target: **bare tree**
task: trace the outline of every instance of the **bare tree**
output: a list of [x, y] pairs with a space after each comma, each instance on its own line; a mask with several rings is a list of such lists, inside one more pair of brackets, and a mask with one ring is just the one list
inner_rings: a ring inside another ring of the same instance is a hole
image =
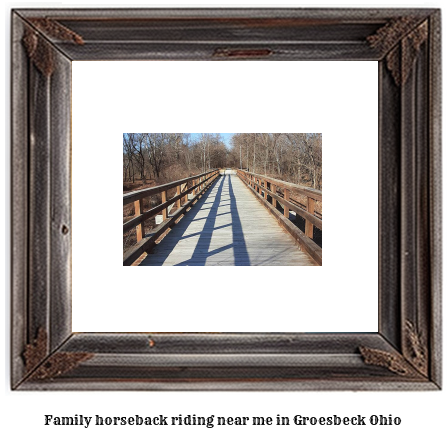
[[142, 134], [129, 133], [123, 135], [123, 151], [128, 161], [128, 165], [132, 172], [132, 181], [135, 182], [135, 178], [134, 165], [139, 169], [141, 179], [144, 179], [144, 155], [142, 143]]
[[251, 133], [242, 134], [233, 134], [231, 141], [232, 149], [228, 156], [234, 166], [244, 167], [255, 173], [261, 169], [263, 173], [299, 184], [321, 189], [322, 183], [322, 138], [321, 134], [309, 133]]
[[149, 161], [151, 165], [155, 172], [157, 178], [161, 177], [160, 176], [167, 158], [168, 147], [175, 145], [176, 148], [181, 138], [181, 134], [157, 133], [151, 133], [149, 134], [145, 134], [145, 147], [147, 151]]

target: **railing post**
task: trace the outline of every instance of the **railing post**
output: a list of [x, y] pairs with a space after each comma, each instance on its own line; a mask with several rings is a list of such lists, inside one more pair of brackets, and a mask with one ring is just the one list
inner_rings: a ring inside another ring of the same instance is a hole
[[[275, 185], [271, 183], [271, 190], [275, 195], [276, 193], [276, 185]], [[272, 195], [272, 204], [274, 208], [275, 206], [275, 209], [277, 205], [277, 201]]]
[[[176, 196], [180, 195], [181, 191], [181, 187], [180, 185], [176, 187]], [[181, 207], [181, 198], [179, 198], [176, 202], [176, 207], [179, 208]]]
[[264, 179], [264, 199], [267, 200], [267, 180]]
[[[184, 199], [184, 203], [185, 205], [188, 201], [188, 196], [189, 195], [185, 194]], [[186, 191], [188, 187], [188, 183], [185, 183], [185, 188], [184, 186], [185, 191]]]
[[[136, 230], [137, 242], [141, 241], [144, 236], [144, 222], [141, 223], [136, 226]], [[134, 202], [135, 216], [136, 217], [140, 215], [143, 209], [142, 207], [143, 200], [141, 199]]]
[[[168, 217], [168, 209], [166, 206], [166, 208], [162, 210], [163, 220], [163, 221], [167, 219]], [[167, 193], [166, 191], [162, 191], [162, 203], [165, 203], [167, 200]]]
[[[290, 193], [288, 189], [286, 188], [284, 188], [284, 199], [287, 201], [289, 201], [290, 197]], [[288, 220], [289, 216], [289, 208], [284, 205], [284, 215]]]
[[[312, 223], [308, 220], [306, 220], [305, 225], [305, 235], [310, 238], [312, 239], [313, 237], [313, 229], [314, 227]], [[307, 199], [307, 210], [310, 214], [314, 215], [315, 207], [315, 200], [309, 197]]]

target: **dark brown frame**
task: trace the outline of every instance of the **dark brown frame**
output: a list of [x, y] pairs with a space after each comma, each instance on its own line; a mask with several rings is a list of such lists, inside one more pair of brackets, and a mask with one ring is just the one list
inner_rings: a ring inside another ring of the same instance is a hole
[[[441, 64], [440, 9], [274, 9], [80, 10], [26, 10], [12, 12], [12, 389], [51, 389], [234, 390], [425, 390], [441, 388]], [[71, 209], [70, 205], [71, 93], [71, 60], [183, 59], [224, 61], [233, 59], [260, 60], [378, 60], [379, 88], [379, 257], [379, 333], [250, 333], [185, 333], [71, 333]]]

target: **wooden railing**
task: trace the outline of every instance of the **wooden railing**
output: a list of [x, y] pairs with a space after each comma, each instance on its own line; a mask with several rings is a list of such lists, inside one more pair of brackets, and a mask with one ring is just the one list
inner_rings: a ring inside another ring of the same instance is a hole
[[[175, 225], [176, 221], [195, 203], [202, 194], [220, 174], [218, 169], [214, 169], [207, 172], [177, 181], [158, 186], [136, 191], [130, 192], [123, 195], [123, 207], [133, 202], [135, 211], [135, 216], [130, 220], [123, 224], [123, 234], [136, 227], [137, 243], [123, 254], [123, 265], [130, 265], [136, 261], [141, 255], [148, 251], [156, 245], [156, 240], [160, 238], [168, 229]], [[146, 236], [144, 230], [144, 222], [160, 213], [162, 214], [162, 223], [155, 227]], [[161, 204], [158, 205], [146, 211], [143, 210], [143, 199], [159, 194], [161, 194]], [[172, 198], [168, 199], [168, 191], [176, 188], [176, 194]], [[169, 210], [171, 206], [175, 206], [177, 210], [171, 215], [169, 215]], [[193, 197], [188, 202], [188, 194], [192, 193]]]
[[[274, 215], [282, 226], [293, 235], [303, 249], [314, 259], [317, 264], [322, 265], [322, 249], [313, 241], [314, 227], [319, 228], [322, 232], [322, 216], [321, 212], [316, 211], [316, 202], [322, 203], [322, 192], [318, 190], [290, 183], [265, 176], [237, 169], [237, 173], [240, 178], [255, 194], [258, 198]], [[294, 212], [305, 220], [305, 229], [304, 233], [293, 223], [289, 219], [289, 214], [290, 210]], [[303, 203], [293, 197], [294, 194], [305, 198], [305, 203]], [[278, 201], [283, 206], [283, 215], [278, 211], [277, 206]], [[267, 200], [270, 195], [271, 203]]]

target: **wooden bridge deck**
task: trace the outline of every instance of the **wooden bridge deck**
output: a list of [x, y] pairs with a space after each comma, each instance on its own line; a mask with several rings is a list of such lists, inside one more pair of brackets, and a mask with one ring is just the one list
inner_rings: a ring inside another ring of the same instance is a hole
[[315, 264], [309, 256], [300, 250], [292, 236], [283, 230], [274, 219], [236, 175], [226, 172], [167, 235], [140, 264], [140, 266], [250, 266], [256, 265], [293, 266], [309, 266]]

